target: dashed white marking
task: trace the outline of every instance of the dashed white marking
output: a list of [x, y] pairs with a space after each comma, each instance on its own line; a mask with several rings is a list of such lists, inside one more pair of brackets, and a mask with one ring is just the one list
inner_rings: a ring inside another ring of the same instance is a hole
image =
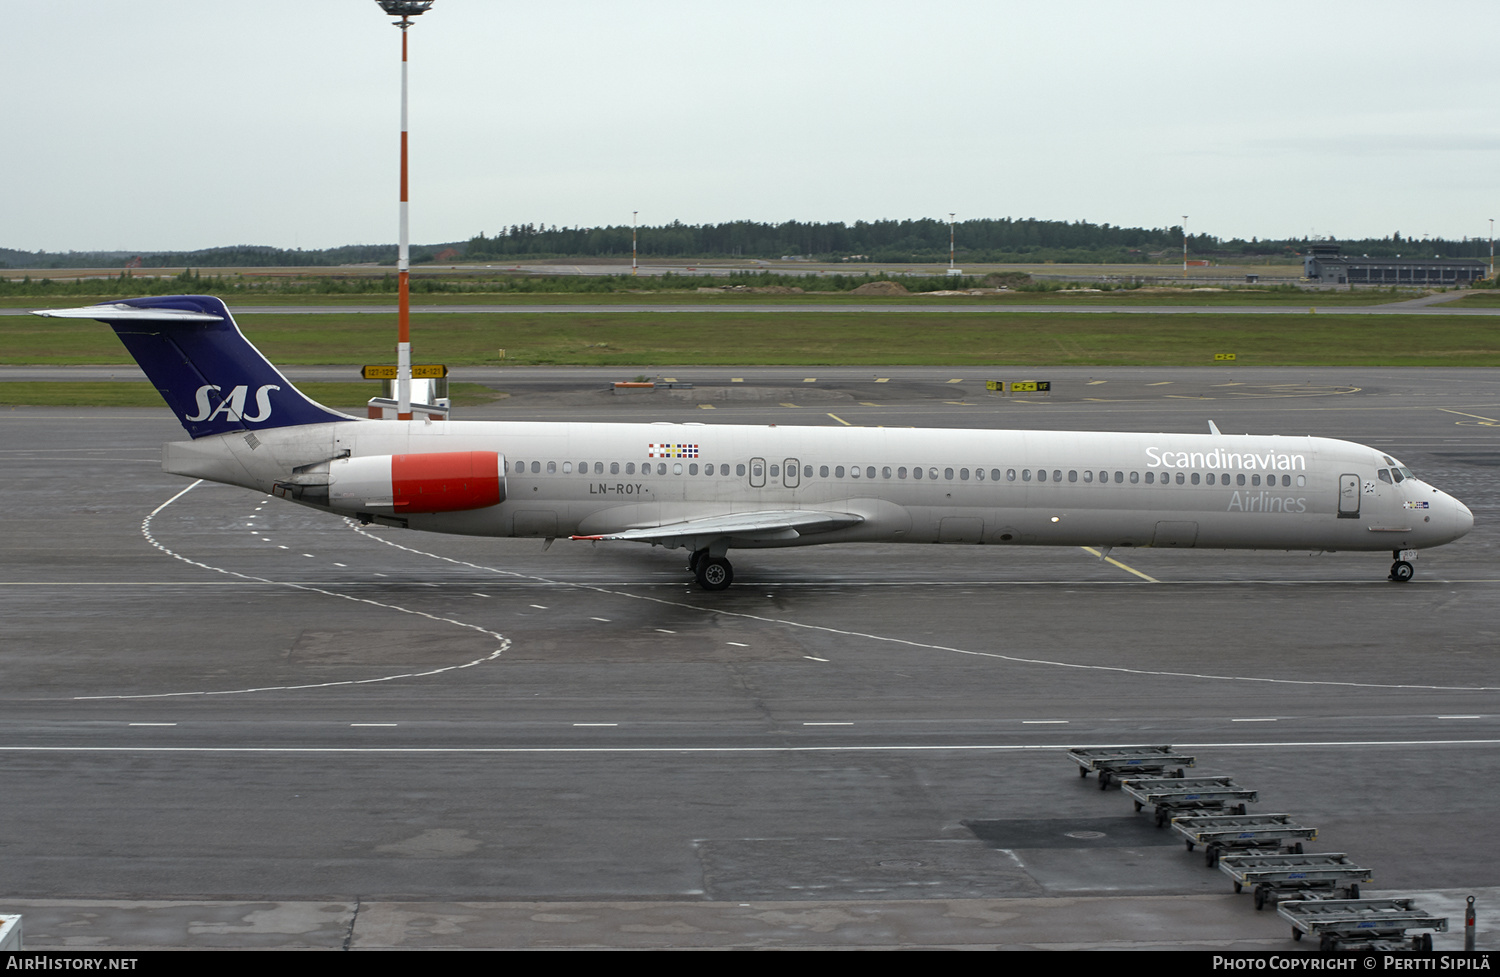
[[611, 619], [600, 617], [591, 617], [590, 619], [595, 621], [608, 623]]
[[398, 723], [349, 723], [350, 727], [394, 727], [398, 726]]
[[1035, 724], [1039, 725], [1052, 724], [1067, 724], [1071, 721], [1059, 720], [1030, 720], [1028, 721], [1022, 721], [1022, 724]]
[[802, 725], [807, 726], [852, 726], [854, 722], [844, 722], [822, 721], [820, 722], [803, 722]]
[[128, 724], [130, 726], [155, 727], [173, 727], [179, 724], [176, 723], [156, 722], [133, 722]]
[[[1480, 686], [1456, 686], [1382, 683], [1321, 679], [1300, 679], [1159, 670], [1030, 658], [996, 652], [981, 651], [802, 622], [613, 589], [598, 585], [562, 582], [555, 579], [472, 563], [406, 546], [371, 534], [352, 520], [345, 520], [353, 531], [394, 548], [450, 563], [515, 578], [689, 610], [700, 613], [741, 619], [916, 648], [1021, 664], [1110, 673], [1221, 682], [1242, 682], [1297, 686], [1438, 691], [1500, 691], [1500, 687]], [[736, 647], [749, 647], [746, 643], [725, 642]], [[701, 596], [695, 591], [686, 591], [696, 597]]]
[[156, 516], [187, 493], [204, 482], [200, 478], [161, 504], [145, 517], [141, 524], [141, 534], [153, 547], [179, 561], [211, 571], [255, 582], [304, 591], [421, 617], [488, 635], [498, 641], [500, 646], [488, 655], [467, 662], [415, 672], [403, 673], [373, 678], [293, 685], [224, 690], [131, 694], [75, 696], [74, 700], [131, 699], [247, 694], [258, 692], [296, 690], [370, 684], [436, 675], [474, 666], [498, 659], [512, 644], [504, 635], [466, 622], [364, 597], [358, 597], [300, 583], [273, 580], [204, 563], [179, 554], [158, 541], [152, 533], [152, 522]]
[[1480, 715], [1440, 715], [1435, 718], [1442, 720], [1475, 720], [1484, 718]]
[[1278, 721], [1274, 718], [1234, 718], [1229, 721], [1237, 723], [1250, 723], [1273, 722]]
[[619, 723], [608, 723], [601, 722], [597, 723], [573, 723], [573, 727], [617, 727]]
[[549, 609], [547, 606], [532, 604], [531, 603], [530, 607], [537, 609]]
[[679, 632], [672, 630], [664, 629], [660, 628], [653, 629], [660, 633], [675, 634]]
[[828, 662], [831, 660], [808, 655], [804, 655], [804, 659], [820, 662]]

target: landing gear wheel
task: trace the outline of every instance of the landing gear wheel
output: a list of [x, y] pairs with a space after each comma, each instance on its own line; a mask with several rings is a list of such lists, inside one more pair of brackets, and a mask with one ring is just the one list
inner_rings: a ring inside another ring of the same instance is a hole
[[1414, 568], [1412, 564], [1404, 560], [1397, 560], [1391, 567], [1389, 579], [1395, 582], [1406, 582], [1411, 580], [1414, 575]]
[[690, 554], [688, 566], [689, 571], [696, 574], [701, 561], [707, 554], [707, 550], [697, 550]]
[[708, 591], [721, 591], [729, 587], [733, 580], [732, 564], [725, 558], [706, 555], [699, 560], [695, 573], [699, 587]]

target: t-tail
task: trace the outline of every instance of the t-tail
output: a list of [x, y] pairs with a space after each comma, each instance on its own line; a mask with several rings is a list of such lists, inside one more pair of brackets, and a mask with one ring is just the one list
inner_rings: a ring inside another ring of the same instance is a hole
[[38, 316], [94, 319], [110, 325], [193, 439], [231, 433], [355, 419], [325, 407], [302, 394], [254, 347], [238, 328], [224, 303], [214, 296], [178, 295], [130, 299], [73, 309], [37, 311]]

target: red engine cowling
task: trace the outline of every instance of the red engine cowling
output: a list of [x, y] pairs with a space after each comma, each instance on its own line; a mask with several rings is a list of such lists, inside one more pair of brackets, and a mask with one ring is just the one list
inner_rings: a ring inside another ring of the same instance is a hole
[[503, 469], [499, 453], [483, 451], [370, 456], [336, 460], [330, 464], [329, 503], [332, 507], [347, 510], [366, 510], [397, 515], [471, 510], [500, 504], [505, 498]]

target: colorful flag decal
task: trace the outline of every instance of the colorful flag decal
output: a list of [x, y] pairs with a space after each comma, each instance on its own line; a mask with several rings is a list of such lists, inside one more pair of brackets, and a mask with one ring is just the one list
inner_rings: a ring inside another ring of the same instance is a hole
[[649, 444], [648, 449], [648, 458], [678, 458], [695, 459], [699, 457], [699, 446], [695, 444]]

